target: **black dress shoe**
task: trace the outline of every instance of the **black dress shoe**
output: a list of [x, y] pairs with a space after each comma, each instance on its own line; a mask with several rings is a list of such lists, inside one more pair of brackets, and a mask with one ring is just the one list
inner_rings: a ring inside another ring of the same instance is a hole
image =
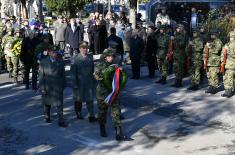
[[60, 122], [59, 121], [58, 126], [64, 128], [69, 127], [67, 126], [69, 125], [64, 122]]
[[88, 118], [90, 123], [96, 122], [97, 120], [97, 118], [93, 116]]
[[51, 123], [51, 119], [49, 118], [48, 117], [45, 121], [47, 122], [45, 123]]
[[77, 119], [83, 120], [84, 118], [81, 113], [77, 112], [79, 113], [76, 113], [77, 117]]

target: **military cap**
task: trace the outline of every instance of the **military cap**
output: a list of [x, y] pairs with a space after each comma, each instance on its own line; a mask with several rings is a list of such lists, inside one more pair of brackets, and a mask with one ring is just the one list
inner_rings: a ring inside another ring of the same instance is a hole
[[20, 33], [21, 32], [20, 27], [16, 27], [14, 31], [14, 33]]
[[199, 31], [199, 30], [195, 28], [196, 29], [192, 29], [192, 33], [198, 33]]
[[17, 18], [15, 16], [11, 16], [10, 15], [9, 20], [15, 20]]
[[160, 28], [161, 29], [166, 30], [166, 26], [165, 25], [161, 25]]
[[210, 32], [211, 35], [217, 35], [218, 34], [218, 30], [216, 29], [212, 29]]
[[232, 31], [229, 33], [229, 37], [234, 38], [235, 38], [235, 31]]
[[177, 28], [184, 28], [184, 25], [182, 24], [177, 24]]
[[162, 6], [161, 9], [163, 10], [167, 10], [166, 6]]
[[82, 41], [79, 45], [80, 48], [88, 48], [89, 46], [88, 47], [88, 42], [84, 41]]
[[13, 28], [9, 27], [6, 29], [6, 32], [13, 32], [15, 30]]
[[108, 48], [104, 50], [103, 55], [104, 58], [108, 56], [115, 56], [115, 51], [113, 49], [109, 48]]

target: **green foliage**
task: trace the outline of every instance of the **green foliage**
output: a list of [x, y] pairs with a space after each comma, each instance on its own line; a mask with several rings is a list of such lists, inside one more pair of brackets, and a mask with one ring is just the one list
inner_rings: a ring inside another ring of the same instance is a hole
[[139, 4], [143, 3], [147, 3], [151, 0], [138, 0], [138, 3], [141, 3]]
[[82, 9], [87, 2], [88, 4], [90, 0], [45, 0], [45, 3], [48, 9], [56, 13], [57, 14], [63, 14], [67, 16], [74, 17], [78, 11]]

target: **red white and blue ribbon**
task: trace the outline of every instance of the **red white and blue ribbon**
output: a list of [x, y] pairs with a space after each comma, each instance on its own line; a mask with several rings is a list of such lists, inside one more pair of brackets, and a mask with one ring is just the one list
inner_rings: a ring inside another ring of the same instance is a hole
[[120, 73], [122, 69], [118, 67], [115, 66], [116, 69], [115, 72], [112, 83], [112, 92], [106, 97], [105, 101], [107, 104], [107, 105], [111, 106], [112, 104], [116, 99], [119, 93], [120, 87]]

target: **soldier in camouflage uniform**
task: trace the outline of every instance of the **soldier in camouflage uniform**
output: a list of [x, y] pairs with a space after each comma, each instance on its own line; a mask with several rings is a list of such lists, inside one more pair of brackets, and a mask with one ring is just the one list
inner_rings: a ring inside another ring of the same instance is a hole
[[166, 80], [168, 72], [168, 62], [166, 57], [167, 57], [168, 48], [169, 40], [170, 39], [168, 35], [167, 35], [165, 31], [166, 27], [162, 25], [160, 28], [160, 33], [158, 34], [156, 40], [157, 38], [157, 53], [156, 58], [157, 56], [157, 62], [159, 70], [161, 75], [161, 79], [156, 82], [157, 83], [166, 84]]
[[219, 78], [220, 66], [220, 62], [221, 50], [223, 45], [221, 40], [217, 37], [218, 32], [216, 29], [212, 29], [214, 30], [211, 30], [211, 42], [207, 42], [204, 48], [203, 57], [205, 68], [207, 70], [208, 84], [208, 89], [204, 92], [213, 94], [217, 93], [219, 85]]
[[[200, 37], [203, 42], [203, 47], [204, 47], [209, 38], [208, 35], [208, 33], [206, 31], [204, 26], [203, 25], [199, 25], [200, 33], [199, 32]], [[203, 70], [203, 65], [202, 65], [201, 69], [200, 73], [201, 71], [200, 83], [203, 83], [203, 79], [206, 77], [206, 73], [204, 69]]]
[[23, 78], [24, 68], [23, 64], [19, 59], [21, 51], [21, 47], [23, 38], [22, 39], [21, 34], [20, 27], [16, 27], [14, 33], [15, 31], [15, 39], [12, 46], [12, 52], [14, 55], [13, 59], [15, 60], [13, 62], [15, 63], [12, 65], [16, 67], [13, 67], [13, 76], [16, 75], [14, 78], [14, 79], [17, 83], [18, 79], [18, 71], [19, 73]]
[[176, 82], [172, 85], [170, 86], [176, 87], [178, 87], [177, 88], [182, 86], [182, 81], [184, 73], [184, 67], [186, 56], [185, 49], [187, 40], [187, 36], [184, 30], [184, 26], [182, 24], [178, 24], [175, 35], [174, 39], [175, 45], [175, 50], [173, 54], [173, 62], [174, 60], [173, 66], [176, 78], [175, 81]]
[[[107, 96], [108, 96], [110, 92], [104, 85], [101, 81], [103, 80], [103, 73], [104, 69], [108, 68], [109, 66], [113, 64], [115, 53], [116, 52], [111, 49], [105, 49], [103, 53], [103, 61], [96, 65], [95, 67], [94, 76], [98, 83], [96, 90], [96, 94], [98, 102], [98, 119], [100, 126], [100, 135], [103, 137], [107, 137], [106, 129], [105, 128], [108, 106], [106, 102], [104, 101]], [[121, 127], [121, 123], [120, 114], [121, 116], [120, 109], [120, 105], [117, 100], [115, 102], [111, 104], [111, 114], [114, 124], [116, 132], [116, 140], [124, 140], [127, 138], [123, 135]]]
[[192, 41], [189, 41], [189, 44], [186, 50], [187, 57], [190, 57], [192, 65], [191, 63], [191, 86], [187, 89], [190, 90], [198, 90], [200, 81], [200, 72], [202, 65], [203, 61], [203, 42], [199, 35], [199, 32], [195, 30], [193, 30], [193, 36]]
[[16, 64], [12, 61], [16, 59], [13, 58], [15, 57], [11, 50], [12, 50], [12, 46], [15, 39], [14, 38], [13, 33], [13, 29], [9, 28], [11, 29], [7, 29], [7, 34], [3, 37], [2, 41], [2, 45], [5, 57], [7, 64], [7, 69], [9, 73], [9, 78], [16, 77], [16, 71], [13, 76], [13, 63], [14, 64]]
[[[6, 27], [5, 23], [6, 25], [6, 20], [4, 19], [3, 18], [0, 24], [0, 45], [2, 43], [2, 39], [3, 37], [6, 33]], [[1, 71], [1, 70], [5, 69], [5, 63], [6, 65], [5, 61], [6, 62], [5, 57], [2, 46], [0, 49], [0, 73]]]
[[231, 31], [229, 35], [230, 36], [230, 40], [223, 48], [223, 49], [221, 53], [221, 72], [225, 72], [224, 79], [224, 85], [225, 93], [221, 95], [224, 97], [231, 97], [234, 93], [234, 85], [235, 67], [235, 31]]

